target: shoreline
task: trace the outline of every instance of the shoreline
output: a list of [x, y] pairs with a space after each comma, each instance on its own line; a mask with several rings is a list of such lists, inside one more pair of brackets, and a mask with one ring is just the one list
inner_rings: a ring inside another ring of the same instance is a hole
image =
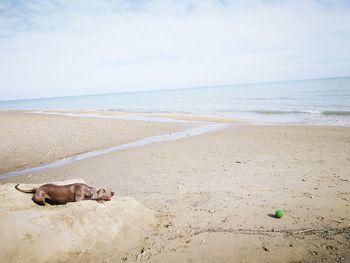
[[1, 155], [0, 156], [0, 172], [3, 173], [28, 167], [42, 164], [83, 153], [94, 151], [139, 140], [145, 137], [149, 137], [170, 132], [177, 132], [194, 126], [193, 124], [181, 123], [167, 123], [104, 119], [98, 118], [76, 118], [76, 117], [35, 114], [28, 112], [14, 111], [9, 112], [0, 112], [0, 133], [4, 135], [0, 140]]
[[212, 113], [186, 112], [170, 112], [156, 111], [152, 112], [113, 110], [73, 109], [57, 109], [37, 110], [39, 109], [28, 110], [0, 109], [0, 112], [19, 112], [48, 115], [68, 116], [86, 118], [101, 118], [106, 119], [131, 120], [153, 122], [177, 122], [181, 123], [194, 122], [213, 122], [236, 123], [251, 125], [280, 125], [287, 126], [302, 125], [323, 126], [346, 127], [350, 127], [350, 112], [346, 111], [334, 111], [335, 115], [332, 115], [333, 111], [327, 111], [324, 113], [317, 111], [288, 111], [284, 112], [278, 111], [260, 111], [227, 113], [221, 112]]
[[209, 124], [211, 125], [201, 126], [180, 131], [148, 137], [143, 138], [139, 140], [107, 148], [89, 151], [71, 156], [66, 156], [60, 159], [51, 162], [40, 164], [37, 166], [33, 166], [3, 173], [0, 173], [0, 180], [12, 177], [33, 174], [40, 172], [58, 168], [66, 166], [74, 163], [79, 161], [97, 157], [115, 152], [149, 145], [149, 144], [158, 143], [182, 139], [187, 137], [196, 136], [206, 133], [211, 132], [228, 127], [228, 125], [218, 124]]
[[196, 136], [217, 130], [226, 128], [232, 125], [265, 126], [272, 126], [291, 127], [296, 126], [315, 127], [313, 126], [348, 128], [347, 126], [319, 125], [311, 124], [268, 124], [248, 123], [234, 119], [223, 118], [219, 116], [205, 115], [183, 114], [159, 113], [142, 113], [93, 111], [89, 110], [83, 111], [68, 111], [64, 110], [46, 111], [20, 111], [7, 110], [3, 112], [11, 113], [30, 114], [48, 116], [66, 117], [68, 118], [95, 119], [121, 121], [134, 122], [139, 122], [167, 124], [178, 124], [191, 125], [189, 129], [182, 126], [183, 130], [162, 134], [158, 134], [147, 137], [141, 137], [137, 140], [124, 143], [125, 144], [111, 145], [106, 148], [97, 148], [70, 155], [64, 155], [59, 158], [43, 162], [30, 164], [11, 170], [3, 172], [0, 171], [0, 180], [16, 176], [22, 176], [65, 166], [81, 160], [88, 159], [107, 154], [117, 151], [129, 149], [135, 147], [141, 147], [153, 143], [158, 143], [181, 139], [190, 136]]
[[[34, 173], [64, 166], [80, 160], [87, 159], [117, 151], [131, 148], [144, 146], [153, 143], [175, 140], [190, 136], [196, 136], [208, 132], [224, 128], [234, 122], [230, 119], [216, 118], [212, 116], [200, 115], [190, 115], [185, 117], [177, 115], [165, 115], [167, 116], [139, 113], [115, 113], [111, 114], [107, 113], [92, 111], [79, 111], [75, 112], [69, 111], [6, 111], [1, 112], [0, 114], [22, 114], [22, 116], [35, 115], [59, 117], [67, 118], [71, 120], [75, 118], [80, 119], [95, 120], [100, 120], [123, 121], [124, 123], [146, 123], [152, 125], [156, 123], [161, 125], [168, 124], [182, 125], [180, 129], [172, 127], [165, 134], [152, 132], [151, 136], [145, 137], [141, 136], [135, 137], [136, 140], [127, 141], [117, 144], [111, 144], [107, 147], [90, 147], [88, 150], [84, 149], [77, 150], [69, 154], [60, 154], [56, 160], [51, 158], [31, 163], [22, 164], [22, 166], [16, 165], [15, 169], [2, 171], [3, 167], [7, 167], [0, 158], [0, 179], [2, 179], [14, 176], [19, 176]], [[16, 141], [16, 138], [11, 139]]]

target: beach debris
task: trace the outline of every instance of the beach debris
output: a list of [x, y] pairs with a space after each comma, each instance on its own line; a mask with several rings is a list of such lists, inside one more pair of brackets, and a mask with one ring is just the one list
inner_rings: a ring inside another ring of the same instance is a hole
[[183, 187], [183, 185], [179, 185], [178, 184], [177, 189], [182, 189]]
[[228, 217], [227, 216], [222, 220], [221, 221], [221, 222], [226, 223], [228, 221]]
[[241, 163], [241, 161], [236, 161], [236, 163]]
[[137, 261], [145, 261], [149, 259], [152, 255], [151, 250], [149, 249], [142, 248], [140, 255], [139, 253], [137, 257]]
[[312, 232], [316, 230], [314, 228], [310, 228], [308, 229], [304, 229], [296, 231], [294, 231], [290, 234], [294, 235], [297, 234], [302, 234]]
[[80, 254], [77, 256], [80, 257], [84, 255], [86, 251], [86, 249], [85, 249], [83, 250], [82, 250]]
[[314, 197], [311, 193], [305, 192], [304, 195], [305, 196], [309, 198], [313, 199]]
[[267, 248], [268, 247], [263, 246], [262, 245], [263, 250], [267, 252], [271, 251]]
[[208, 210], [208, 212], [213, 214], [214, 213], [216, 212], [213, 210]]
[[283, 217], [284, 213], [284, 211], [282, 210], [276, 210], [275, 213], [275, 218], [279, 218]]
[[169, 222], [164, 225], [165, 228], [170, 228], [168, 227], [173, 226], [173, 223], [172, 222]]

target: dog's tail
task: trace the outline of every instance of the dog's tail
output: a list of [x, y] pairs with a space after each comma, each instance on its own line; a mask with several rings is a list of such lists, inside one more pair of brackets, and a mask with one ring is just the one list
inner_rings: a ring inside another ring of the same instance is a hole
[[17, 184], [16, 186], [15, 184], [15, 189], [16, 189], [21, 192], [26, 193], [35, 193], [36, 189], [37, 188], [34, 188], [30, 190], [24, 190], [19, 188], [18, 186], [20, 184]]

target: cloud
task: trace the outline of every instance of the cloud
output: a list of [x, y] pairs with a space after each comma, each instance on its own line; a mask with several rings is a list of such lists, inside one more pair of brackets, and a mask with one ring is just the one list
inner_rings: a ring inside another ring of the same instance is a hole
[[82, 0], [42, 1], [0, 1], [0, 99], [55, 96], [151, 89], [225, 84], [247, 82], [326, 77], [342, 75], [350, 75], [350, 7], [347, 1], [259, 1], [255, 0], [241, 1], [217, 1], [211, 0], [193, 1], [113, 1], [109, 0], [89, 1]]

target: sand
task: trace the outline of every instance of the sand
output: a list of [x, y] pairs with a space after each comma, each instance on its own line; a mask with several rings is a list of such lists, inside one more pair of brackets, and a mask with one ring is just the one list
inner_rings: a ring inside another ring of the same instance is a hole
[[[234, 125], [227, 128], [198, 136], [126, 150], [74, 163], [68, 166], [36, 174], [0, 180], [0, 183], [40, 183], [80, 178], [90, 184], [102, 186], [107, 185], [117, 192], [117, 198], [132, 198], [156, 214], [156, 222], [147, 236], [137, 235], [137, 248], [131, 248], [122, 254], [115, 253], [113, 259], [105, 257], [106, 262], [132, 262], [136, 261], [157, 262], [350, 262], [350, 129], [342, 127], [310, 126], [276, 126]], [[283, 209], [286, 215], [280, 219], [273, 218], [273, 214], [276, 209]], [[57, 116], [36, 116], [44, 124], [46, 118], [62, 118]], [[24, 198], [30, 203], [30, 196], [22, 193], [16, 193]], [[88, 260], [96, 257], [95, 253], [84, 256]], [[82, 132], [79, 127], [70, 131], [77, 133]], [[96, 126], [92, 126], [90, 133], [95, 132]], [[5, 197], [1, 197], [2, 202], [8, 202]], [[172, 128], [172, 124], [164, 124], [164, 126]], [[75, 118], [72, 122], [81, 121]], [[118, 124], [120, 120], [112, 120]]]
[[54, 116], [10, 111], [10, 112], [0, 111], [0, 173], [55, 160], [80, 153], [108, 147], [121, 144], [154, 135], [183, 129], [183, 125], [175, 124], [169, 124], [165, 125], [161, 123], [122, 120], [116, 121], [108, 119], [84, 118], [71, 118], [63, 116]]
[[[14, 184], [0, 185], [0, 200], [6, 200], [11, 194], [11, 200], [0, 203], [0, 225], [1, 247], [0, 254], [2, 262], [102, 262], [103, 259], [111, 261], [115, 258], [122, 258], [132, 250], [140, 251], [140, 242], [147, 232], [150, 232], [155, 221], [155, 216], [153, 211], [147, 208], [132, 198], [126, 197], [111, 200], [102, 204], [94, 201], [85, 201], [68, 204], [64, 206], [52, 206], [40, 207], [34, 204], [27, 196], [13, 190]], [[61, 182], [53, 182], [57, 184], [66, 184], [76, 182], [86, 183], [80, 179]], [[30, 189], [39, 185], [22, 185], [22, 188]]]

